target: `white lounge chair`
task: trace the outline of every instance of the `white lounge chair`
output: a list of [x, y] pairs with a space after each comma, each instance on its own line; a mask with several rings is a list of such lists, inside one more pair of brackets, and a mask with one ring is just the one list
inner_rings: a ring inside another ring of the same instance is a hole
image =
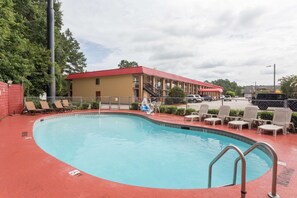
[[246, 107], [244, 111], [243, 117], [241, 119], [240, 117], [235, 120], [228, 122], [228, 127], [239, 127], [240, 130], [242, 130], [242, 128], [244, 125], [248, 125], [248, 129], [251, 129], [251, 127], [253, 120], [257, 118], [257, 116], [258, 108], [254, 106], [249, 106], [251, 107]]
[[199, 119], [200, 123], [204, 115], [208, 113], [209, 105], [205, 104], [202, 104], [200, 107], [199, 111], [195, 112], [191, 112], [193, 113], [190, 115], [188, 115], [184, 116], [184, 120], [186, 121], [187, 120], [191, 120], [192, 123], [194, 119]]
[[[212, 124], [214, 127], [216, 122], [220, 122], [222, 126], [224, 123], [224, 121], [227, 116], [229, 116], [230, 110], [230, 106], [224, 105], [220, 107], [218, 115], [207, 114], [211, 116], [210, 118], [207, 118], [203, 120], [207, 123], [212, 123]], [[214, 117], [215, 116], [217, 117]]]
[[291, 110], [288, 108], [282, 108], [280, 109], [276, 109], [274, 112], [273, 121], [272, 119], [272, 124], [266, 124], [258, 126], [257, 132], [260, 133], [261, 133], [264, 131], [271, 131], [273, 132], [273, 136], [276, 136], [278, 131], [281, 129], [284, 135], [287, 133], [287, 128], [289, 127], [292, 115], [292, 110]]

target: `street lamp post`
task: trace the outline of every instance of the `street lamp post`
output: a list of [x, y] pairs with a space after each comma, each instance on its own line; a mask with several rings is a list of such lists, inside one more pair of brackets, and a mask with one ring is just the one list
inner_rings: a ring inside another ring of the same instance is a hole
[[[276, 66], [274, 63], [273, 68], [273, 72], [274, 70], [273, 75], [273, 88], [275, 94], [276, 89], [275, 85], [276, 73]], [[270, 64], [269, 66], [265, 66], [268, 67], [272, 67]]]

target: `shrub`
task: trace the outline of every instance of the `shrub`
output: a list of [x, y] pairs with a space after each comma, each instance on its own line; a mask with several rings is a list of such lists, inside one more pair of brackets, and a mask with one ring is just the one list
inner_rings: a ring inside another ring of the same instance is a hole
[[239, 112], [239, 110], [231, 109], [230, 112], [230, 114], [228, 115], [233, 116], [238, 116]]
[[131, 103], [130, 111], [131, 110], [139, 110], [139, 103], [138, 102], [135, 102]]
[[168, 107], [162, 105], [161, 107], [160, 105], [160, 113], [165, 113], [166, 112], [166, 108]]
[[99, 109], [99, 102], [92, 102], [91, 105], [91, 109]]
[[185, 108], [178, 108], [175, 113], [177, 115], [184, 116], [185, 114]]
[[185, 97], [185, 95], [184, 90], [178, 87], [172, 87], [174, 88], [170, 89], [168, 95], [171, 99], [173, 103], [171, 104], [178, 104], [182, 103]]
[[218, 109], [209, 109], [208, 112], [210, 114], [216, 114], [217, 115], [219, 111]]
[[32, 99], [32, 101], [37, 109], [40, 109], [41, 108], [41, 104], [40, 104], [39, 100], [35, 99]]
[[166, 97], [165, 100], [165, 104], [168, 105], [172, 105], [174, 103], [173, 98], [169, 97]]
[[241, 116], [242, 117], [244, 113], [244, 110], [239, 110], [238, 112], [238, 116]]
[[89, 108], [89, 103], [84, 103], [82, 104], [80, 109], [84, 110]]
[[177, 112], [177, 107], [175, 106], [170, 106], [166, 108], [166, 113], [171, 114], [175, 114], [176, 110]]
[[196, 110], [192, 108], [188, 108], [187, 110], [186, 108], [185, 115], [191, 115], [193, 111], [194, 113]]
[[292, 121], [295, 127], [295, 131], [292, 131], [296, 133], [297, 131], [297, 112], [294, 112], [292, 115], [291, 121]]
[[258, 112], [258, 117], [260, 117], [262, 119], [268, 120], [272, 120], [273, 118], [273, 112], [265, 111], [261, 112]]

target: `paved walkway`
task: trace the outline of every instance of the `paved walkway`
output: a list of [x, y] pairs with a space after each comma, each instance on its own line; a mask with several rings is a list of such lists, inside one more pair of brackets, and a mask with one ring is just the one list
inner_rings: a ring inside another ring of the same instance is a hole
[[[174, 198], [199, 197], [214, 198], [221, 197], [236, 198], [240, 197], [240, 185], [226, 187], [207, 189], [179, 190], [155, 189], [131, 186], [117, 183], [98, 178], [83, 172], [81, 176], [71, 176], [67, 173], [75, 168], [58, 160], [46, 153], [37, 146], [34, 140], [27, 137], [33, 137], [32, 132], [33, 124], [35, 120], [46, 115], [18, 115], [7, 117], [0, 121], [0, 198], [57, 198], [61, 197], [66, 198], [127, 198]], [[256, 130], [250, 130], [244, 129], [241, 131], [218, 125], [214, 128], [225, 130], [257, 140], [266, 142], [272, 145], [275, 149], [281, 162], [278, 166], [278, 179], [277, 192], [283, 198], [293, 198], [297, 197], [297, 174], [295, 170], [297, 169], [297, 134], [280, 135], [274, 137], [270, 134], [256, 134]], [[260, 178], [247, 183], [247, 198], [266, 198], [268, 192], [271, 192], [271, 171]], [[165, 114], [156, 114], [148, 117], [152, 119], [166, 122], [199, 126], [212, 128], [211, 126], [196, 122], [184, 122], [183, 117]], [[138, 111], [119, 111], [122, 112], [127, 112], [146, 115]]]

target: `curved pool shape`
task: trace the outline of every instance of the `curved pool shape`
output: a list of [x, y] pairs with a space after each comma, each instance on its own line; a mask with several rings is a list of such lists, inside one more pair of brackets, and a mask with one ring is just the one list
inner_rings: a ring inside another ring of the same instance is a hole
[[[163, 126], [154, 123], [146, 119], [137, 116], [113, 114], [89, 115], [76, 115], [46, 119], [35, 123], [34, 128], [34, 137], [38, 145], [49, 154], [83, 171], [95, 176], [120, 183], [138, 186], [158, 188], [181, 189], [207, 188], [209, 163], [222, 149], [231, 144], [238, 146], [243, 151], [247, 150], [251, 145], [235, 139], [212, 133], [201, 132]], [[234, 160], [239, 155], [234, 151], [230, 151], [213, 166], [213, 177], [212, 186], [218, 186], [228, 185], [232, 183]], [[262, 151], [257, 149], [247, 156], [247, 181], [255, 179], [267, 172], [271, 166], [271, 159]], [[240, 182], [240, 174], [238, 174], [237, 182]]]

